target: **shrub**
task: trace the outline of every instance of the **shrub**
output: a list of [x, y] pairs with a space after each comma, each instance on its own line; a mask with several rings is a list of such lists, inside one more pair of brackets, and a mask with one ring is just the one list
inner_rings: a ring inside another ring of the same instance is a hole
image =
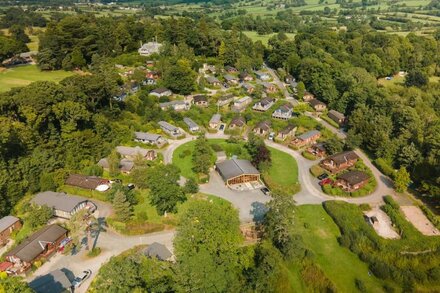
[[324, 173], [326, 171], [323, 168], [318, 165], [315, 165], [310, 168], [310, 173], [315, 177], [317, 177]]
[[379, 158], [374, 161], [374, 162], [377, 167], [382, 173], [391, 178], [394, 179], [395, 170], [394, 169], [388, 162], [381, 158]]
[[223, 148], [218, 144], [212, 144], [210, 145], [213, 151], [218, 152], [223, 151]]
[[310, 153], [306, 151], [303, 151], [302, 154], [303, 157], [309, 160], [316, 160], [317, 158], [317, 157]]
[[371, 210], [371, 206], [369, 204], [365, 203], [361, 204], [360, 203], [359, 208], [363, 211], [369, 211]]
[[429, 208], [424, 205], [419, 205], [420, 208], [426, 216], [433, 224], [436, 228], [440, 230], [440, 217], [434, 214]]
[[191, 155], [191, 151], [189, 150], [184, 150], [183, 152], [179, 154], [179, 158], [183, 159], [184, 158]]
[[94, 257], [98, 256], [101, 252], [101, 248], [100, 247], [96, 247], [94, 248], [87, 253], [87, 256], [90, 257]]
[[363, 281], [359, 279], [356, 278], [355, 281], [356, 288], [361, 292], [367, 292], [367, 289]]

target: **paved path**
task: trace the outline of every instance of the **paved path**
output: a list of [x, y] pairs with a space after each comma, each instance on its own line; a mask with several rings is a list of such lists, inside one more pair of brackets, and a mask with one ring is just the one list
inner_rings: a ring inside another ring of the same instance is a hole
[[336, 128], [324, 120], [319, 117], [318, 117], [312, 113], [308, 112], [305, 112], [304, 114], [309, 117], [314, 119], [320, 123], [334, 134], [339, 138], [343, 140], [345, 140], [347, 136], [346, 132], [345, 132], [341, 129]]
[[66, 274], [70, 279], [84, 270], [89, 269], [92, 271], [92, 277], [87, 280], [79, 289], [75, 290], [75, 293], [86, 292], [91, 282], [96, 275], [102, 265], [108, 261], [112, 256], [116, 256], [125, 251], [132, 248], [137, 245], [146, 244], [150, 244], [154, 242], [162, 243], [172, 250], [172, 240], [174, 236], [174, 231], [166, 231], [137, 236], [123, 236], [111, 231], [100, 233], [98, 240], [98, 246], [103, 250], [99, 256], [92, 258], [87, 257], [87, 251], [81, 250], [78, 254], [65, 256], [61, 254], [57, 254], [53, 257], [30, 276], [26, 279], [29, 282], [40, 276], [45, 275], [56, 269], [64, 269], [62, 270], [68, 273]]

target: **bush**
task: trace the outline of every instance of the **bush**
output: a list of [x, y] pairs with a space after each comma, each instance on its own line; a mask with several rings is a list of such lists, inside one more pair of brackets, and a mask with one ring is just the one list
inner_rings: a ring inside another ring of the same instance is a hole
[[363, 281], [359, 279], [356, 278], [355, 281], [356, 288], [361, 292], [367, 292], [367, 289]]
[[363, 211], [369, 211], [371, 210], [371, 206], [369, 204], [365, 203], [361, 204], [360, 203], [359, 208]]
[[183, 152], [179, 154], [179, 158], [183, 159], [184, 158], [191, 155], [191, 151], [189, 150], [184, 150]]
[[440, 217], [434, 214], [429, 208], [424, 205], [419, 205], [420, 208], [426, 216], [433, 224], [436, 228], [440, 230]]
[[98, 256], [101, 252], [101, 248], [100, 247], [96, 247], [94, 248], [87, 253], [87, 256], [90, 257], [94, 257]]
[[395, 171], [393, 167], [387, 162], [384, 159], [380, 158], [379, 158], [374, 161], [374, 162], [377, 167], [382, 173], [391, 178], [394, 179]]
[[310, 168], [310, 173], [315, 177], [317, 177], [324, 173], [326, 171], [323, 168], [318, 165], [315, 165]]
[[223, 148], [218, 144], [212, 144], [210, 145], [213, 151], [215, 152], [219, 152], [223, 151]]
[[302, 154], [303, 157], [309, 160], [312, 160], [313, 161], [317, 159], [317, 157], [310, 153], [306, 151], [303, 151]]

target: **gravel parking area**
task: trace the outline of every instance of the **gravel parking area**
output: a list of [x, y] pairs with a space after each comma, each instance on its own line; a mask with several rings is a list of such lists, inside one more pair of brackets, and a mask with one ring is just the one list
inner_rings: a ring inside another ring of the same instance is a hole
[[378, 206], [367, 212], [366, 211], [365, 215], [371, 218], [371, 217], [375, 217], [377, 218], [377, 222], [376, 222], [372, 225], [378, 235], [384, 238], [391, 239], [399, 239], [400, 235], [393, 229], [392, 222], [388, 215], [384, 212]]
[[416, 228], [418, 230], [423, 234], [427, 236], [438, 236], [440, 235], [440, 231], [434, 226], [420, 209], [416, 206], [401, 206], [401, 210], [402, 210], [407, 220], [413, 224]]

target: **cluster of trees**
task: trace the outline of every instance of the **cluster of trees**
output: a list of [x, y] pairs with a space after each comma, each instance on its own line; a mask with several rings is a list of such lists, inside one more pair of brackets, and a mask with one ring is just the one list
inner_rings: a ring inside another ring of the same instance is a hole
[[[38, 62], [41, 68], [47, 70], [64, 68], [69, 69], [80, 67], [91, 63], [94, 55], [115, 57], [123, 53], [136, 51], [140, 43], [151, 40], [157, 36], [158, 41], [169, 45], [164, 50], [164, 57], [176, 52], [176, 47], [179, 46], [178, 58], [172, 58], [163, 63], [167, 71], [163, 72], [170, 86], [179, 81], [175, 76], [185, 79], [190, 79], [195, 74], [187, 68], [196, 68], [195, 56], [217, 57], [222, 54], [225, 64], [234, 65], [237, 61], [250, 66], [261, 65], [263, 52], [262, 48], [254, 45], [250, 39], [235, 31], [229, 32], [224, 31], [214, 20], [206, 18], [195, 20], [187, 18], [167, 18], [153, 19], [147, 18], [139, 20], [133, 17], [95, 17], [91, 15], [76, 15], [65, 17], [59, 21], [49, 23], [46, 30], [40, 38], [40, 51], [38, 57]], [[181, 93], [190, 91], [194, 88], [189, 86]]]
[[203, 133], [197, 138], [192, 156], [193, 170], [196, 174], [202, 174], [206, 176], [209, 175], [209, 171], [211, 164], [213, 160], [213, 151], [206, 138]]
[[18, 7], [12, 7], [2, 11], [2, 16], [0, 19], [0, 27], [5, 28], [9, 28], [14, 25], [18, 25], [22, 27], [30, 27], [34, 26], [39, 27], [46, 27], [46, 20], [41, 14], [34, 12], [30, 10], [24, 10]]
[[118, 77], [106, 66], [95, 65], [92, 70], [93, 74], [85, 76], [73, 76], [58, 84], [47, 82], [37, 82], [25, 87], [15, 89], [0, 96], [0, 215], [5, 215], [16, 202], [28, 192], [34, 193], [40, 190], [54, 189], [63, 183], [66, 176], [69, 172], [82, 171], [106, 155], [123, 139], [131, 140], [131, 133], [126, 126], [114, 122], [120, 111], [120, 106], [111, 100], [118, 85]]
[[251, 158], [251, 163], [257, 168], [261, 171], [267, 170], [271, 164], [271, 156], [270, 151], [265, 144], [263, 138], [256, 135], [252, 132], [250, 132], [245, 147]]
[[[424, 191], [438, 196], [440, 183], [440, 135], [438, 130], [440, 121], [440, 103], [439, 99], [440, 89], [438, 83], [429, 83], [428, 77], [438, 73], [437, 69], [440, 62], [439, 53], [440, 46], [437, 40], [410, 34], [406, 37], [374, 32], [363, 29], [346, 32], [333, 32], [323, 29], [311, 28], [295, 36], [295, 40], [290, 40], [283, 34], [274, 37], [269, 41], [270, 49], [267, 54], [268, 63], [275, 68], [284, 68], [305, 83], [307, 89], [319, 99], [327, 103], [330, 108], [335, 109], [349, 116], [349, 133], [348, 142], [351, 147], [362, 146], [378, 158], [382, 158], [387, 164], [396, 169], [403, 167], [407, 169], [414, 181], [419, 183]], [[392, 75], [400, 71], [408, 71], [405, 85], [383, 87], [378, 85], [377, 78]]]

